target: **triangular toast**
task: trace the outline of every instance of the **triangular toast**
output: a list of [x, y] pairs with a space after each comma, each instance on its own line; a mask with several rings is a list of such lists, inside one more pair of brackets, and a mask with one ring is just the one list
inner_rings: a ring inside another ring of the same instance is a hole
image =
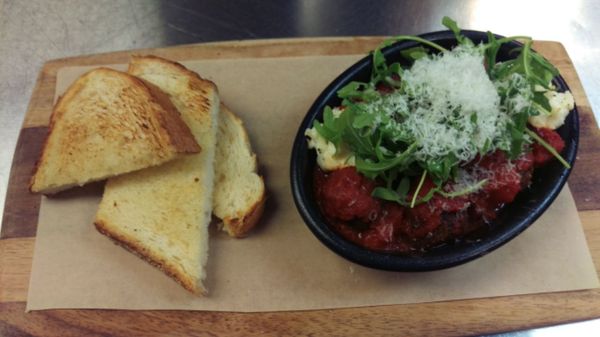
[[75, 186], [117, 175], [161, 164], [179, 157], [183, 154], [199, 152], [200, 148], [168, 97], [154, 87], [131, 75], [107, 68], [98, 68], [83, 75], [73, 83], [55, 105], [50, 122], [50, 131], [30, 186], [31, 192], [54, 193]]
[[211, 82], [201, 78], [181, 65], [161, 58], [149, 57], [132, 57], [128, 72], [157, 86], [168, 95], [193, 133], [202, 150], [200, 154], [188, 156], [160, 166], [109, 179], [94, 222], [98, 230], [161, 269], [194, 294], [203, 294], [207, 291], [202, 282], [205, 277], [205, 266], [208, 255], [208, 227], [211, 219], [215, 148], [219, 105], [219, 99], [216, 86]]

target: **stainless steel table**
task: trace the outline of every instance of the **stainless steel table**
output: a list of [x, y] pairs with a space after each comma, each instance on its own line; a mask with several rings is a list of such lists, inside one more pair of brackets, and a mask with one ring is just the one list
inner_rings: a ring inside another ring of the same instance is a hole
[[[307, 1], [190, 1], [123, 0], [81, 1], [72, 0], [35, 1], [0, 0], [0, 137], [0, 206], [4, 202], [11, 161], [18, 134], [32, 89], [41, 66], [47, 60], [62, 57], [119, 50], [225, 40], [290, 37], [416, 34], [442, 29], [440, 22], [444, 14], [454, 18], [464, 29], [491, 30], [502, 35], [529, 35], [539, 40], [555, 40], [563, 43], [574, 63], [598, 121], [600, 114], [600, 70], [594, 65], [600, 54], [600, 2], [591, 0], [551, 1], [456, 1], [363, 1], [359, 0]], [[548, 334], [551, 329], [529, 334], [537, 336]], [[597, 323], [594, 328], [588, 325], [584, 329], [600, 330]]]

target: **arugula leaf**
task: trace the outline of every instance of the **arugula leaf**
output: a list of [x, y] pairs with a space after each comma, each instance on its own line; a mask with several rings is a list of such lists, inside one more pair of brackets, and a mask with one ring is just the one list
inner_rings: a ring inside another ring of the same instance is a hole
[[314, 120], [313, 126], [317, 131], [323, 137], [337, 146], [341, 140], [341, 130], [334, 117], [331, 107], [326, 106], [324, 110], [323, 116], [323, 123], [319, 123], [318, 121]]
[[400, 53], [402, 57], [409, 61], [413, 62], [421, 58], [425, 57], [429, 54], [429, 50], [422, 46], [416, 46], [418, 47], [409, 48], [401, 51]]
[[360, 157], [356, 158], [356, 167], [359, 172], [364, 173], [374, 173], [378, 174], [383, 171], [399, 166], [405, 167], [409, 165], [414, 160], [410, 156], [416, 147], [410, 146], [405, 152], [398, 156], [376, 162], [369, 159], [364, 159]]
[[406, 200], [410, 187], [410, 179], [405, 175], [400, 181], [397, 188], [395, 190], [389, 186], [387, 187], [383, 187], [379, 186], [374, 189], [372, 193], [372, 196], [385, 200], [389, 201], [393, 201], [400, 204], [404, 206], [409, 206], [409, 204]]
[[[512, 73], [518, 73], [522, 75], [526, 78], [533, 88], [536, 84], [541, 86], [546, 89], [550, 89], [550, 84], [553, 78], [558, 75], [557, 69], [553, 66], [544, 58], [540, 55], [534, 52], [531, 48], [532, 42], [531, 38], [527, 38], [522, 47], [515, 50], [520, 53], [517, 58], [494, 65], [491, 71], [495, 78], [500, 79], [508, 78]], [[510, 39], [523, 38], [527, 37], [515, 37], [508, 39], [496, 40], [495, 44], [500, 42], [505, 43], [510, 41]], [[495, 48], [494, 45], [488, 48]]]
[[397, 88], [395, 89], [400, 89], [402, 86], [402, 79], [401, 81], [403, 69], [400, 64], [401, 63], [395, 63], [391, 64], [388, 68], [388, 73], [384, 79], [383, 78], [384, 82], [391, 86]]
[[393, 168], [389, 170], [388, 169], [387, 174], [385, 172], [382, 174], [386, 183], [386, 185], [388, 188], [392, 188], [392, 185], [395, 183], [398, 176], [399, 170], [398, 168]]
[[317, 130], [317, 132], [327, 140], [335, 144], [334, 139], [339, 136], [333, 131], [326, 127], [321, 123], [315, 120], [313, 123], [313, 127]]
[[380, 49], [388, 46], [394, 43], [402, 41], [413, 41], [433, 48], [441, 52], [449, 51], [447, 49], [438, 44], [428, 40], [426, 40], [417, 36], [399, 35], [386, 40], [376, 49]]
[[516, 114], [513, 118], [513, 123], [509, 124], [508, 128], [512, 139], [510, 147], [508, 154], [510, 159], [514, 159], [518, 157], [523, 151], [523, 145], [525, 141], [524, 133], [527, 128], [527, 123], [529, 115], [527, 108], [521, 112]]
[[368, 84], [359, 82], [353, 81], [347, 84], [339, 90], [337, 92], [338, 97], [343, 98], [357, 98], [362, 96], [362, 93], [360, 89], [361, 89], [367, 86], [367, 85]]
[[473, 45], [473, 43], [470, 39], [465, 36], [461, 34], [461, 31], [456, 22], [447, 16], [444, 16], [442, 20], [442, 24], [453, 32], [459, 44], [472, 45]]
[[400, 181], [396, 190], [397, 194], [403, 199], [405, 199], [408, 194], [410, 187], [410, 181], [408, 177], [406, 176], [404, 176]]
[[[535, 91], [533, 94], [532, 102], [538, 105], [536, 106], [536, 110], [546, 114], [550, 114], [552, 109], [552, 108], [547, 97], [546, 96], [545, 97], [544, 92]], [[540, 111], [540, 109], [541, 108], [544, 110]]]
[[398, 193], [391, 189], [382, 187], [376, 187], [373, 191], [371, 195], [378, 198], [389, 201], [393, 201], [399, 203], [403, 200], [401, 198], [398, 194]]
[[384, 56], [380, 48], [378, 48], [373, 51], [373, 65], [371, 79], [371, 83], [376, 83], [382, 80], [388, 73], [388, 67]]
[[495, 38], [494, 34], [489, 31], [487, 32], [488, 42], [485, 48], [485, 58], [487, 67], [488, 75], [491, 75], [494, 68], [497, 62], [496, 59], [502, 43]]
[[335, 121], [335, 119], [332, 108], [328, 106], [326, 106], [324, 110], [324, 114], [323, 121], [324, 119], [324, 124], [328, 126], [332, 126], [333, 128]]
[[536, 53], [532, 53], [531, 56], [533, 62], [542, 69], [544, 69], [546, 73], [545, 76], [548, 77], [548, 82], [554, 78], [554, 77], [559, 75], [558, 71], [550, 62], [540, 55]]
[[479, 152], [480, 157], [481, 156], [487, 153], [488, 153], [491, 148], [491, 143], [492, 143], [490, 139], [489, 138], [485, 141], [484, 145]]
[[360, 129], [364, 128], [369, 127], [373, 124], [374, 121], [376, 116], [375, 114], [368, 113], [364, 113], [357, 116], [352, 123], [353, 128]]
[[375, 99], [379, 97], [379, 95], [375, 89], [369, 84], [360, 82], [352, 81], [340, 89], [337, 93], [339, 98], [345, 99], [366, 101], [370, 101]]
[[436, 185], [440, 185], [449, 179], [452, 172], [452, 168], [458, 164], [458, 161], [454, 155], [448, 154], [440, 160], [431, 160], [426, 162], [425, 167], [428, 172], [432, 177], [432, 179]]
[[355, 107], [351, 105], [347, 107], [341, 115], [336, 120], [339, 124], [339, 128], [341, 131], [343, 141], [349, 144], [354, 153], [359, 155], [366, 154], [370, 154], [374, 152], [374, 148], [370, 137], [364, 137], [358, 130], [353, 127], [353, 122], [357, 114]]

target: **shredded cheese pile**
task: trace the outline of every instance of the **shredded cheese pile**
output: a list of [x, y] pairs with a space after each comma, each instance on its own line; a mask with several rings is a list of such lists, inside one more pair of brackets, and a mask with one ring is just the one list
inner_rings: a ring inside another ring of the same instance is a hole
[[416, 154], [418, 159], [423, 160], [438, 158], [451, 153], [460, 161], [470, 161], [487, 143], [491, 144], [501, 131], [504, 121], [500, 116], [500, 98], [494, 85], [486, 73], [482, 51], [476, 47], [458, 47], [453, 50], [442, 54], [417, 60], [412, 67], [403, 74], [407, 93], [410, 98], [410, 112], [400, 127], [414, 136], [420, 146]]
[[[507, 119], [500, 108], [500, 98], [483, 65], [483, 53], [479, 47], [468, 47], [460, 46], [450, 51], [417, 60], [410, 69], [404, 71], [402, 76], [405, 83], [405, 92], [395, 92], [367, 104], [365, 111], [374, 113], [381, 112], [388, 116], [391, 121], [382, 126], [397, 135], [410, 135], [418, 143], [418, 149], [415, 155], [420, 160], [432, 160], [452, 153], [460, 161], [468, 161], [474, 158], [485, 145], [492, 145], [505, 127]], [[380, 118], [376, 118], [375, 123], [379, 122]]]

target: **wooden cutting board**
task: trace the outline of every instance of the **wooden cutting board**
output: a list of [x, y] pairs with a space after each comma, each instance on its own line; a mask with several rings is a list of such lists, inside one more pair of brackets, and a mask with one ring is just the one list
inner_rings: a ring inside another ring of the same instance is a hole
[[[431, 303], [312, 311], [260, 313], [162, 311], [79, 310], [50, 310], [24, 313], [41, 197], [29, 193], [27, 189], [29, 179], [47, 132], [48, 121], [52, 108], [57, 72], [62, 67], [70, 66], [127, 63], [131, 53], [153, 54], [180, 61], [196, 59], [281, 57], [290, 56], [358, 54], [368, 52], [383, 40], [379, 37], [356, 38], [283, 39], [275, 40], [237, 41], [109, 53], [48, 61], [43, 67], [38, 77], [18, 140], [11, 171], [0, 239], [0, 336], [27, 335], [44, 336], [181, 335], [221, 335], [236, 336], [259, 335], [456, 335], [479, 334], [512, 330], [600, 317], [600, 289]], [[584, 92], [573, 66], [563, 46], [555, 42], [536, 42], [534, 47], [556, 65], [572, 90], [580, 114], [581, 132], [578, 158], [569, 182], [597, 270], [600, 270], [600, 193], [596, 192], [600, 189], [600, 134]]]

